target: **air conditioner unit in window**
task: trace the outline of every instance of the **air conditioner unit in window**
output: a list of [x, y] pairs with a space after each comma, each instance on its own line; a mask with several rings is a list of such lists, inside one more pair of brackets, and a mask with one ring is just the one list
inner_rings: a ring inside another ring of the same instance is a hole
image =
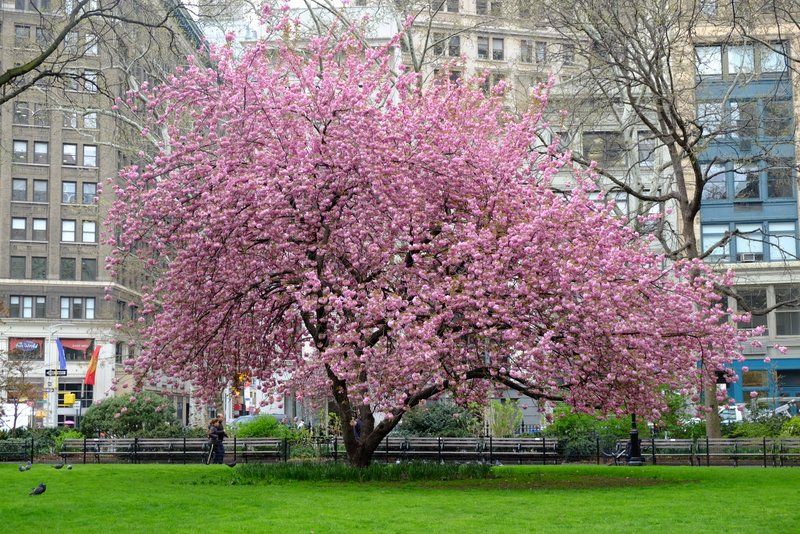
[[763, 257], [763, 254], [753, 253], [743, 253], [738, 255], [738, 261], [744, 263], [749, 263], [753, 262], [762, 261]]

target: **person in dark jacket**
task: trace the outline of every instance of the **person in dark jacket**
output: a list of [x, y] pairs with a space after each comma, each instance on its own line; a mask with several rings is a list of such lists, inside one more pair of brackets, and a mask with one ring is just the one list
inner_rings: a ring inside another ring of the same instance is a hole
[[224, 461], [225, 450], [223, 440], [227, 435], [224, 429], [222, 416], [214, 419], [209, 427], [209, 434], [212, 438], [214, 450], [213, 461], [218, 464], [222, 464]]

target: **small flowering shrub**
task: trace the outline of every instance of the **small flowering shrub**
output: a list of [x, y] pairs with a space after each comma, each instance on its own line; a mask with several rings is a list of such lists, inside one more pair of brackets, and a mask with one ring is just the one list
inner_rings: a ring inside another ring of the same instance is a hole
[[101, 431], [108, 436], [119, 437], [144, 437], [149, 435], [163, 437], [168, 437], [172, 435], [182, 435], [182, 429], [176, 418], [173, 406], [166, 398], [151, 392], [141, 392], [135, 396], [131, 395], [122, 395], [108, 398], [88, 409], [82, 419], [80, 429], [83, 434], [90, 437], [96, 437]]
[[784, 423], [782, 426], [780, 435], [783, 437], [800, 437], [800, 416], [795, 416]]

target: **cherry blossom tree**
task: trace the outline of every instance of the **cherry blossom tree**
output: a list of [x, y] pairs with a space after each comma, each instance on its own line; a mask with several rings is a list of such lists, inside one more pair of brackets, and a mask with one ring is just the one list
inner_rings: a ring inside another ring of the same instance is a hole
[[367, 466], [374, 450], [410, 408], [447, 393], [458, 402], [485, 401], [491, 383], [543, 400], [563, 400], [579, 410], [659, 416], [665, 389], [696, 393], [705, 373], [713, 374], [739, 355], [744, 336], [728, 323], [714, 284], [730, 282], [710, 274], [699, 259], [669, 264], [646, 241], [609, 214], [612, 208], [589, 201], [582, 174], [574, 170], [575, 191], [565, 196], [551, 189], [555, 174], [569, 169], [568, 158], [555, 150], [532, 150], [547, 99], [543, 89], [528, 113], [516, 118], [503, 110], [501, 88], [486, 98], [477, 83], [441, 84], [422, 90], [413, 72], [396, 74], [396, 42], [370, 49], [345, 36], [313, 38], [298, 51], [276, 37], [290, 35], [291, 23], [277, 24], [274, 38], [254, 45], [237, 58], [227, 46], [213, 52], [213, 67], [196, 62], [147, 95], [151, 106], [160, 110], [152, 125], [169, 131], [170, 143], [150, 165], [125, 169], [114, 183], [116, 199], [110, 222], [119, 229], [110, 263], [116, 269], [132, 254], [163, 274], [143, 292], [142, 354], [128, 363], [140, 383], [190, 381], [209, 399], [241, 372], [259, 379], [270, 392], [332, 397], [343, 422], [343, 440], [352, 465]]

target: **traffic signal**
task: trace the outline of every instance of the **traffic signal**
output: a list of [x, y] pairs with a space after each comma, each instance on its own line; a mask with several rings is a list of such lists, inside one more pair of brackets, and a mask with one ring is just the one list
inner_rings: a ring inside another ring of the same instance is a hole
[[73, 405], [76, 401], [76, 397], [75, 393], [69, 393], [69, 392], [64, 394], [64, 405], [69, 406]]

